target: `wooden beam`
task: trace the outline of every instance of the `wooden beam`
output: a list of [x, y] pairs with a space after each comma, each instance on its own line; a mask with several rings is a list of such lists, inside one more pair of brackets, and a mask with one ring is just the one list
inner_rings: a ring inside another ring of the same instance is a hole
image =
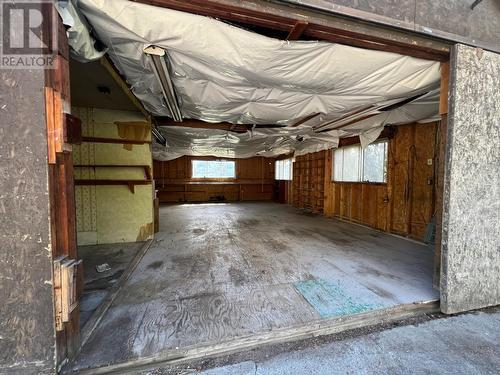
[[[155, 118], [145, 109], [143, 105], [132, 92], [131, 89], [112, 62], [107, 56], [103, 56], [100, 60], [101, 65], [107, 70], [118, 85], [122, 89], [125, 94], [137, 108], [145, 117], [147, 122], [151, 124], [152, 130], [156, 128]], [[153, 131], [153, 136], [159, 144], [164, 144], [163, 138], [158, 138], [157, 134]]]
[[310, 120], [315, 117], [320, 115], [320, 113], [315, 113], [311, 115], [306, 117], [291, 125], [289, 126], [292, 127], [296, 127]]
[[214, 123], [210, 123], [199, 120], [193, 119], [186, 119], [180, 123], [172, 120], [168, 118], [156, 118], [157, 126], [162, 126], [171, 127], [171, 126], [192, 128], [205, 129], [211, 129], [224, 130], [233, 132], [238, 133], [244, 133], [251, 129], [253, 125], [237, 124], [233, 124], [226, 122]]
[[[449, 55], [449, 49], [429, 47], [429, 43], [415, 43], [388, 39], [374, 34], [355, 32], [350, 29], [331, 26], [319, 21], [320, 17], [306, 19], [294, 12], [295, 8], [289, 8], [287, 12], [280, 8], [280, 12], [270, 12], [269, 9], [251, 7], [243, 3], [232, 2], [219, 0], [192, 0], [188, 2], [179, 0], [133, 0], [142, 3], [177, 10], [244, 24], [248, 24], [270, 29], [290, 32], [298, 22], [309, 22], [306, 28], [302, 31], [305, 36], [353, 46], [396, 53], [426, 59], [441, 61], [447, 60]], [[268, 8], [273, 5], [266, 4]]]
[[448, 101], [449, 79], [449, 72], [450, 66], [449, 62], [441, 63], [441, 79], [440, 94], [439, 115], [446, 115], [448, 112]]
[[297, 21], [290, 31], [286, 39], [287, 40], [298, 40], [305, 30], [309, 24], [307, 21]]
[[[321, 125], [314, 129], [317, 131], [328, 131], [342, 128], [346, 126], [362, 120], [367, 118], [374, 114], [371, 113], [367, 115], [366, 112], [371, 109], [376, 110], [376, 108], [372, 105], [360, 107], [349, 112], [338, 119], [332, 121]], [[337, 127], [330, 128], [324, 129], [325, 127], [334, 125], [347, 119], [355, 115], [359, 115], [359, 117], [356, 117], [345, 123]], [[375, 114], [381, 113], [377, 111]]]
[[[386, 126], [382, 131], [377, 140], [386, 139], [390, 139], [394, 137], [397, 130], [397, 128], [393, 126]], [[339, 147], [349, 146], [350, 145], [359, 144], [360, 140], [359, 136], [352, 136], [354, 137], [340, 138], [339, 141]]]
[[336, 130], [344, 128], [348, 126], [362, 121], [372, 117], [380, 113], [380, 112], [370, 114], [361, 116], [341, 125], [331, 128], [324, 130], [325, 131]]
[[150, 113], [146, 110], [142, 104], [133, 93], [126, 81], [121, 75], [118, 70], [110, 59], [105, 55], [99, 60], [101, 65], [105, 68], [117, 84], [131, 101], [138, 110], [144, 115], [148, 122], [152, 121]]
[[[322, 125], [316, 128], [317, 131], [325, 131], [336, 130], [344, 128], [348, 126], [362, 121], [384, 112], [385, 111], [390, 111], [396, 109], [417, 99], [425, 95], [425, 93], [410, 97], [402, 100], [396, 103], [390, 105], [378, 107], [376, 105], [372, 105], [358, 109], [348, 113], [340, 118], [331, 122]], [[335, 127], [330, 127], [333, 125], [348, 119], [357, 114], [360, 116], [351, 119], [347, 122]], [[328, 126], [325, 130], [324, 128]]]

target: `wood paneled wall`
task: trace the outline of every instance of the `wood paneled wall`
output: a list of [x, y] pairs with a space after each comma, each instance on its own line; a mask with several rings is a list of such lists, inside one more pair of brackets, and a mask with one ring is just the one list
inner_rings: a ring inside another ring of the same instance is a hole
[[298, 208], [306, 208], [319, 213], [323, 212], [326, 216], [335, 217], [369, 226], [381, 230], [409, 237], [422, 241], [427, 225], [435, 212], [435, 177], [436, 151], [436, 135], [439, 123], [413, 124], [397, 126], [395, 134], [389, 141], [387, 184], [332, 182], [332, 154], [331, 150], [296, 157], [292, 187], [294, 192], [287, 202]]
[[325, 162], [326, 155], [332, 153], [329, 151], [321, 151], [296, 157], [293, 167], [292, 197], [292, 203], [295, 207], [308, 209], [314, 212], [323, 213], [324, 209], [324, 200], [325, 196], [324, 192], [325, 184]]
[[184, 156], [170, 161], [154, 161], [153, 170], [155, 185], [161, 203], [186, 202], [233, 201], [249, 201], [272, 200], [274, 193], [274, 159], [261, 157], [256, 157], [244, 159], [226, 159], [236, 161], [236, 179], [191, 179], [191, 160], [217, 160], [221, 158]]

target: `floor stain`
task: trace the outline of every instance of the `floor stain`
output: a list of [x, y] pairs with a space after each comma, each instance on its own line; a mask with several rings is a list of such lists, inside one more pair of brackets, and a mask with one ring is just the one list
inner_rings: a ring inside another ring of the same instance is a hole
[[388, 291], [376, 286], [372, 284], [365, 285], [365, 286], [374, 293], [383, 298], [386, 298], [392, 300], [398, 300], [396, 296]]
[[259, 224], [260, 222], [259, 220], [255, 219], [245, 219], [241, 218], [237, 220], [238, 224], [238, 225], [243, 226], [255, 226]]
[[301, 238], [308, 237], [313, 237], [313, 232], [309, 230], [305, 229], [298, 229], [286, 228], [280, 230], [281, 233], [288, 236], [292, 236]]
[[320, 215], [311, 211], [305, 210], [301, 210], [297, 212], [300, 215], [306, 216], [313, 217], [319, 216]]
[[163, 261], [155, 261], [151, 263], [147, 266], [147, 268], [152, 269], [156, 269], [160, 268], [163, 264]]
[[236, 286], [240, 286], [244, 284], [248, 281], [248, 279], [244, 273], [243, 271], [238, 268], [231, 266], [228, 272], [230, 276], [231, 280], [232, 283]]
[[340, 237], [339, 233], [334, 233], [323, 231], [318, 230], [317, 233], [323, 237], [329, 240], [330, 242], [341, 246], [348, 245], [352, 244], [352, 241], [344, 237]]
[[372, 275], [378, 277], [383, 277], [395, 280], [401, 280], [401, 278], [395, 275], [375, 269], [371, 267], [364, 265], [362, 265], [357, 268], [356, 272], [360, 274], [367, 274]]
[[274, 252], [277, 253], [281, 253], [286, 251], [290, 249], [290, 248], [286, 242], [282, 240], [280, 241], [276, 239], [272, 238], [263, 241], [266, 246]]

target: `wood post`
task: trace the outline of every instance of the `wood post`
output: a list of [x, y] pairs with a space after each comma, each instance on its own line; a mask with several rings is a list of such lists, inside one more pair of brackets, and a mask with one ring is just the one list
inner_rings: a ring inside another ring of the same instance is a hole
[[435, 247], [434, 267], [433, 278], [433, 284], [435, 288], [439, 289], [440, 281], [441, 255], [442, 229], [443, 190], [444, 180], [445, 163], [447, 136], [448, 97], [449, 91], [449, 62], [441, 63], [441, 83], [440, 102], [439, 109], [441, 117], [438, 132], [438, 136], [436, 169], [435, 186], [435, 212], [436, 224]]

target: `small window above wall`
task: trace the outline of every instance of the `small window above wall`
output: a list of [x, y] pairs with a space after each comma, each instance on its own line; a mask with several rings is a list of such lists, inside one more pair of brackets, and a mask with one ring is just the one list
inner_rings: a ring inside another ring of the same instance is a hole
[[369, 145], [363, 150], [360, 144], [343, 147], [334, 150], [333, 177], [333, 181], [344, 182], [358, 182], [381, 183], [386, 183], [387, 179], [387, 163], [388, 141], [384, 140]]
[[291, 181], [293, 178], [293, 161], [290, 157], [290, 159], [278, 160], [275, 164], [275, 180], [282, 180]]
[[209, 179], [232, 179], [236, 178], [235, 161], [217, 160], [192, 160], [192, 178]]

